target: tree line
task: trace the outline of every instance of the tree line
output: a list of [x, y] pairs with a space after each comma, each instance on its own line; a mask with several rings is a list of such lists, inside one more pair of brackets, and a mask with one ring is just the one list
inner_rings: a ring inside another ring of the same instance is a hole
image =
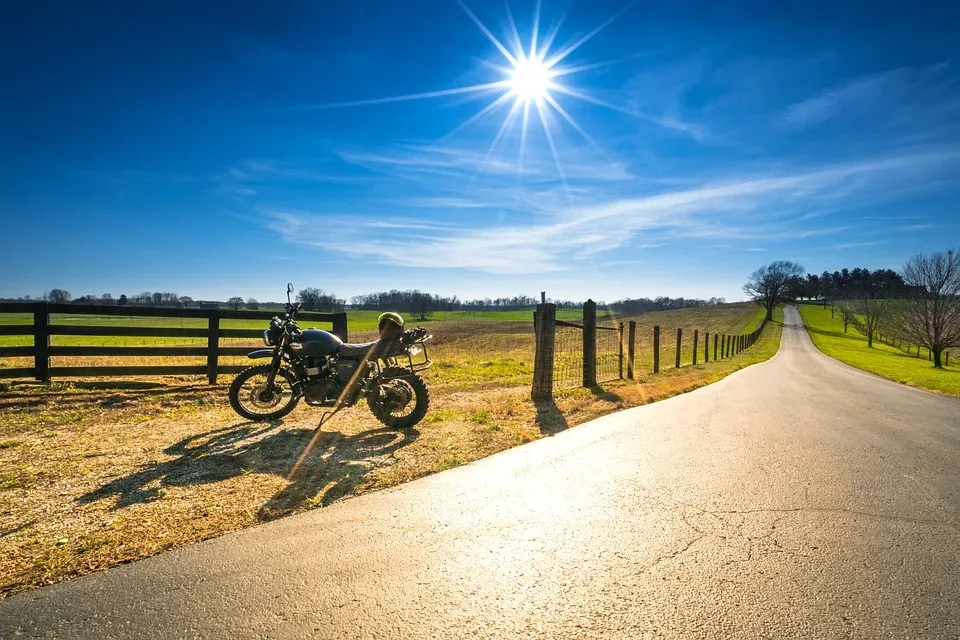
[[960, 249], [914, 256], [898, 270], [884, 269], [872, 271], [860, 268], [816, 275], [805, 274], [801, 265], [788, 261], [778, 261], [762, 267], [753, 273], [744, 287], [745, 292], [766, 308], [768, 320], [772, 318], [772, 310], [778, 303], [807, 299], [831, 304], [834, 312], [839, 312], [846, 332], [851, 324], [867, 338], [868, 348], [872, 348], [875, 335], [880, 332], [899, 340], [927, 348], [931, 353], [935, 368], [942, 368], [942, 356], [947, 349], [960, 347]]
[[[491, 298], [462, 299], [458, 296], [445, 296], [414, 290], [391, 290], [352, 296], [349, 306], [346, 300], [316, 287], [307, 287], [299, 291], [296, 297], [304, 310], [322, 312], [340, 312], [348, 308], [409, 313], [417, 320], [423, 320], [440, 311], [508, 311], [531, 310], [536, 307], [538, 300], [528, 295], [520, 295]], [[52, 289], [37, 299], [57, 303], [65, 303], [173, 307], [178, 308], [209, 308], [224, 307], [234, 309], [244, 308], [254, 310], [262, 307], [275, 308], [283, 305], [278, 302], [260, 302], [254, 298], [232, 297], [225, 301], [212, 301], [198, 300], [172, 292], [143, 292], [134, 296], [121, 295], [115, 298], [110, 292], [99, 296], [87, 295], [73, 298], [66, 289]], [[715, 297], [706, 299], [660, 296], [655, 298], [624, 298], [610, 303], [598, 302], [599, 307], [622, 313], [637, 313], [723, 304], [726, 299]], [[548, 300], [561, 308], [581, 308], [583, 301], [552, 298]], [[19, 301], [31, 301], [30, 296], [24, 296]]]

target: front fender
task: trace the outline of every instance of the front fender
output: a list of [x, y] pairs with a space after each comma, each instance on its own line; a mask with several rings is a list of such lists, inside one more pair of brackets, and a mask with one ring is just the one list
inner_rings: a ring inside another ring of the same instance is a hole
[[274, 355], [274, 350], [270, 349], [259, 349], [261, 350], [256, 350], [247, 354], [247, 358], [251, 359], [272, 358]]

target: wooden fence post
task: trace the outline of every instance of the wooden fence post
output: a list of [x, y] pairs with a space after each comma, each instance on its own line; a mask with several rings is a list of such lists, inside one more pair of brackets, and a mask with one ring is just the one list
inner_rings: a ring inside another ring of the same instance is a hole
[[660, 326], [654, 326], [654, 333], [653, 346], [654, 350], [653, 357], [653, 370], [655, 374], [660, 372]]
[[542, 303], [537, 306], [535, 331], [536, 340], [533, 385], [530, 397], [535, 400], [552, 399], [554, 364], [555, 342], [555, 326], [556, 304]]
[[678, 328], [677, 331], [676, 352], [675, 367], [680, 369], [681, 363], [681, 355], [682, 333], [682, 328]]
[[624, 379], [624, 323], [620, 321], [618, 334], [619, 336], [618, 352], [619, 374], [619, 379]]
[[50, 348], [49, 323], [49, 307], [47, 302], [39, 302], [34, 304], [34, 359], [35, 377], [37, 381], [49, 382]]
[[634, 370], [635, 364], [635, 347], [636, 325], [636, 320], [630, 320], [628, 326], [628, 350], [627, 371], [628, 379], [632, 380], [635, 379], [635, 374]]
[[704, 337], [704, 363], [709, 363], [709, 356], [710, 336], [709, 332], [705, 332]]
[[332, 323], [332, 333], [336, 335], [344, 342], [348, 342], [347, 316], [345, 312], [336, 316]]
[[219, 328], [220, 316], [218, 308], [208, 311], [208, 330], [207, 353], [207, 371], [208, 383], [212, 385], [217, 382], [219, 335]]
[[692, 364], [696, 366], [698, 359], [699, 337], [699, 331], [695, 329], [693, 339], [693, 347]]
[[596, 385], [596, 304], [591, 298], [584, 303], [583, 311], [583, 386], [588, 388]]
[[715, 333], [714, 336], [714, 341], [713, 360], [716, 361], [718, 357], [719, 334]]

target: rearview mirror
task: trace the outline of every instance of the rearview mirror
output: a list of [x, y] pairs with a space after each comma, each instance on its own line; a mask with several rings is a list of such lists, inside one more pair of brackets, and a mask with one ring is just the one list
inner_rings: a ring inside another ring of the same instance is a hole
[[287, 287], [287, 292], [288, 304], [290, 301], [290, 294], [293, 293], [294, 289], [292, 283], [288, 282]]

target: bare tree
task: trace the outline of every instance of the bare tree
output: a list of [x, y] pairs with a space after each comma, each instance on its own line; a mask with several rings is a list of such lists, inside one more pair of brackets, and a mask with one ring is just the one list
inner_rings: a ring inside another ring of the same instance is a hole
[[927, 348], [932, 354], [935, 368], [942, 368], [942, 355], [945, 349], [960, 345], [960, 250], [950, 250], [946, 252], [938, 252], [928, 256], [922, 253], [913, 257], [901, 270], [904, 282], [912, 290], [908, 297], [898, 302], [895, 307], [895, 326], [903, 335], [917, 344]]
[[251, 297], [247, 299], [246, 304], [247, 308], [253, 310], [257, 310], [259, 307], [259, 302], [255, 298]]
[[776, 261], [757, 270], [750, 277], [749, 281], [743, 286], [743, 290], [766, 309], [766, 320], [772, 320], [773, 310], [778, 303], [786, 300], [787, 287], [794, 277], [801, 277], [805, 272], [801, 265], [788, 261]]
[[853, 308], [857, 316], [857, 327], [867, 338], [868, 344], [868, 348], [873, 348], [873, 342], [874, 336], [888, 314], [889, 308], [887, 301], [868, 297], [865, 295], [856, 299], [854, 303]]
[[244, 303], [243, 297], [236, 296], [230, 298], [227, 302], [228, 305], [235, 310], [238, 310]]
[[832, 306], [834, 310], [840, 313], [844, 328], [844, 333], [848, 333], [848, 328], [851, 323], [856, 324], [856, 314], [853, 303], [848, 300], [837, 300]]
[[45, 294], [45, 299], [52, 303], [62, 304], [70, 302], [71, 296], [69, 292], [63, 289], [55, 288]]
[[320, 300], [324, 294], [322, 290], [312, 287], [307, 287], [307, 288], [300, 290], [297, 295], [297, 299], [302, 305], [305, 310], [310, 311], [315, 311], [319, 309]]

